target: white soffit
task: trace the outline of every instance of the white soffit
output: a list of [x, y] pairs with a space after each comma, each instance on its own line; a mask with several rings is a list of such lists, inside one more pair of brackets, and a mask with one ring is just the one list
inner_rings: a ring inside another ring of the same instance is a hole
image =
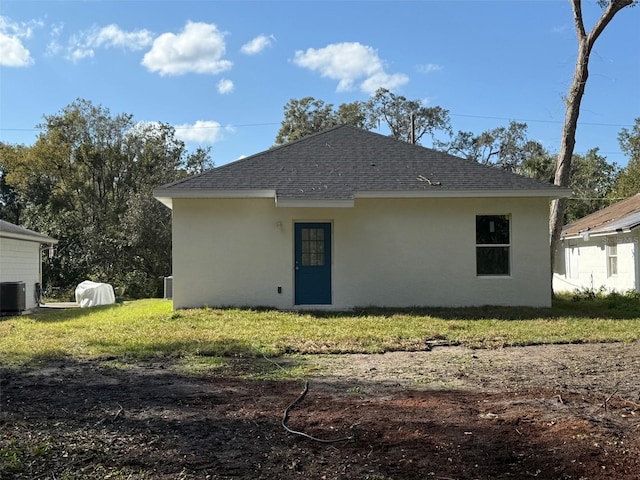
[[355, 206], [355, 202], [353, 199], [333, 200], [328, 199], [326, 200], [318, 199], [314, 200], [296, 199], [283, 199], [276, 197], [276, 206], [283, 208], [351, 208]]
[[508, 198], [529, 198], [533, 197], [538, 198], [563, 198], [571, 196], [571, 191], [568, 189], [546, 190], [534, 190], [518, 189], [502, 190], [498, 189], [494, 190], [464, 190], [431, 189], [427, 190], [403, 191], [359, 191], [354, 194], [354, 198]]
[[153, 191], [153, 197], [168, 207], [172, 209], [172, 200], [178, 198], [198, 199], [215, 198], [276, 198], [275, 190], [231, 190], [209, 189], [157, 189]]

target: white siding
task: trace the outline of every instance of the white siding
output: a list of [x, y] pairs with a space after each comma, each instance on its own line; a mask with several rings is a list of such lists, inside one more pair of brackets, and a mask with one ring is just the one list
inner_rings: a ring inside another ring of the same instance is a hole
[[[615, 235], [590, 237], [587, 241], [580, 239], [563, 242], [556, 258], [560, 261], [554, 273], [553, 285], [555, 291], [574, 291], [578, 289], [591, 289], [598, 290], [602, 287], [608, 291], [624, 292], [630, 290], [638, 290], [638, 244], [640, 236], [637, 231], [633, 233], [624, 233]], [[609, 275], [607, 260], [607, 242], [617, 242], [617, 275]], [[565, 269], [566, 261], [562, 262], [562, 258], [570, 258], [573, 256], [577, 272], [571, 270], [574, 264]], [[569, 253], [572, 249], [573, 253]]]
[[[419, 306], [514, 305], [550, 306], [550, 289], [548, 231], [548, 201], [544, 199], [357, 199], [353, 208], [277, 208], [272, 199], [173, 199], [173, 295], [175, 308], [204, 306], [271, 306], [285, 309], [294, 308], [293, 228], [295, 221], [328, 221], [333, 223], [333, 303], [329, 308], [344, 309], [360, 306]], [[507, 277], [478, 277], [476, 273], [475, 250], [475, 217], [479, 214], [511, 214], [511, 275]]]
[[36, 307], [35, 294], [35, 284], [39, 282], [40, 244], [36, 242], [0, 237], [0, 282], [25, 282], [26, 292], [26, 300], [25, 304], [27, 311]]

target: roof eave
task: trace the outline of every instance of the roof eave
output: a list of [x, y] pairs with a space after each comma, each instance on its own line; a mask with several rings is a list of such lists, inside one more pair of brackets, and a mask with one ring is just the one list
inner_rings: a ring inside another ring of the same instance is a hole
[[8, 232], [0, 231], [0, 237], [4, 238], [8, 238], [27, 241], [38, 243], [40, 244], [55, 245], [59, 243], [59, 240], [46, 236], [40, 236], [23, 234]]
[[561, 234], [561, 239], [565, 240], [582, 239], [588, 239], [592, 237], [600, 237], [613, 235], [620, 234], [628, 234], [640, 225], [635, 225], [613, 230], [609, 229], [597, 230], [583, 230], [576, 233], [566, 234]]
[[173, 205], [173, 199], [191, 199], [224, 198], [276, 198], [276, 191], [272, 189], [236, 189], [232, 190], [212, 189], [194, 189], [161, 188], [153, 190], [153, 197], [171, 209]]
[[282, 198], [276, 197], [276, 206], [283, 208], [351, 208], [355, 206], [355, 202], [353, 198], [349, 199], [306, 199]]
[[393, 190], [363, 191], [355, 192], [354, 197], [357, 198], [497, 198], [505, 198], [509, 197], [528, 198], [532, 197], [553, 199], [560, 198], [565, 198], [571, 196], [571, 190], [560, 188], [551, 190], [543, 189], [536, 190], [518, 189], [474, 189], [467, 190], [441, 189], [436, 187], [432, 189], [399, 191]]
[[546, 198], [551, 199], [571, 196], [571, 190], [560, 188], [551, 190], [547, 189], [482, 189], [456, 190], [436, 187], [432, 189], [418, 190], [366, 190], [354, 192], [353, 198], [317, 198], [311, 199], [278, 197], [274, 189], [196, 189], [160, 188], [153, 191], [154, 197], [169, 208], [173, 208], [173, 200], [177, 198], [184, 199], [212, 199], [235, 198], [274, 198], [277, 207], [353, 207], [356, 198], [366, 199], [381, 198], [536, 198]]

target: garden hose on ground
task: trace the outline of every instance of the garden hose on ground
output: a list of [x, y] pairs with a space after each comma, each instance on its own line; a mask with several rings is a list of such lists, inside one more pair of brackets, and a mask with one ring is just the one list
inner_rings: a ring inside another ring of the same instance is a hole
[[[303, 390], [301, 393], [284, 411], [281, 423], [282, 427], [289, 433], [307, 438], [314, 441], [327, 444], [351, 441], [355, 440], [355, 429], [358, 424], [352, 424], [349, 428], [350, 434], [344, 437], [335, 439], [321, 439], [308, 434], [304, 432], [297, 431], [290, 428], [287, 424], [289, 413], [293, 407], [303, 400], [309, 390], [309, 382], [305, 381]], [[267, 357], [262, 353], [263, 358], [284, 371], [287, 371], [281, 365]]]
[[308, 381], [305, 381], [304, 389], [300, 395], [285, 409], [281, 423], [283, 427], [287, 432], [304, 437], [317, 442], [329, 444], [330, 443], [337, 443], [349, 441], [353, 441], [355, 438], [355, 428], [358, 424], [353, 424], [349, 427], [350, 433], [349, 435], [341, 438], [333, 439], [321, 439], [300, 431], [296, 431], [287, 426], [287, 422], [290, 410], [305, 397], [309, 389], [308, 385], [309, 385]]

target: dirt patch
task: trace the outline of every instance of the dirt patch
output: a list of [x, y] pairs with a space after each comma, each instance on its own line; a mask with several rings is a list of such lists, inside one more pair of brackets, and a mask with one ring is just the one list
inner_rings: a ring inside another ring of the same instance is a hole
[[285, 367], [303, 362], [315, 373], [309, 379], [309, 393], [291, 409], [288, 426], [324, 440], [353, 436], [352, 440], [326, 444], [286, 432], [281, 423], [283, 411], [302, 393], [303, 381], [271, 381], [242, 379], [238, 374], [256, 368], [269, 369], [265, 359], [237, 359], [228, 367], [207, 375], [184, 375], [169, 361], [115, 368], [99, 362], [58, 362], [27, 370], [0, 369], [0, 478], [31, 479], [329, 479], [618, 479], [637, 479], [640, 475], [640, 344], [565, 345], [479, 350], [446, 347], [426, 352], [277, 359]]

